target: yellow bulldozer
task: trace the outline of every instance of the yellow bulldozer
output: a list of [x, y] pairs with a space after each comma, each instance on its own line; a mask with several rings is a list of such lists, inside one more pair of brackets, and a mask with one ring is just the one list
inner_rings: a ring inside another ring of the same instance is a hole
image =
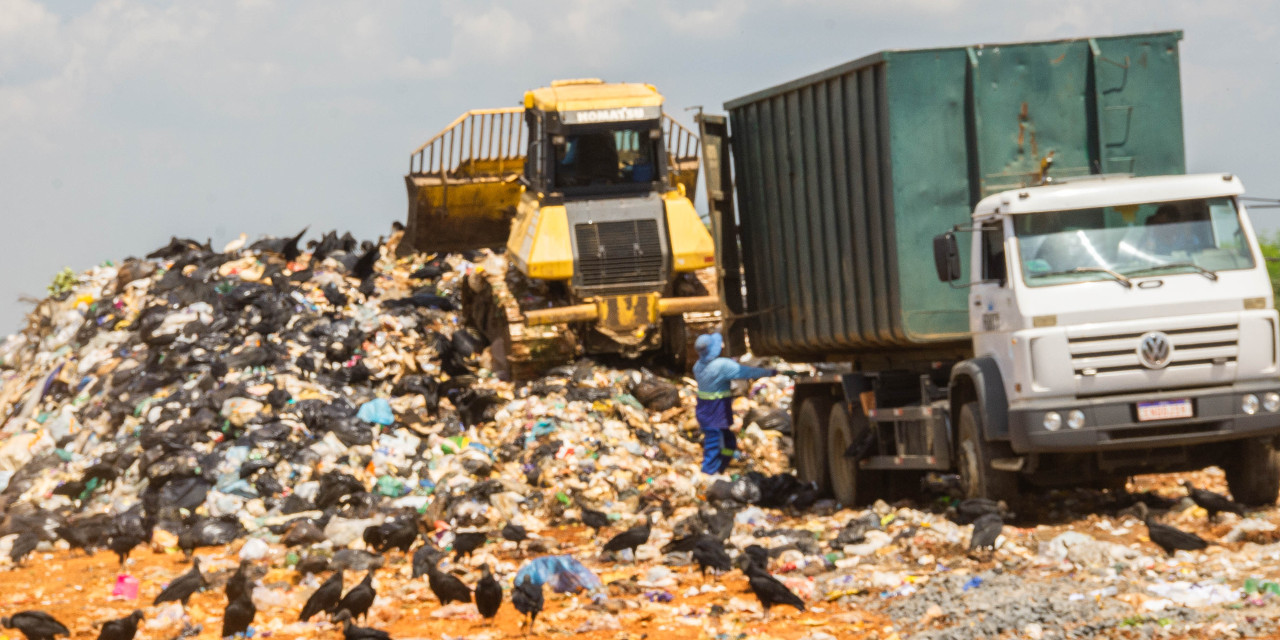
[[469, 276], [461, 294], [468, 321], [491, 342], [498, 368], [521, 380], [582, 354], [618, 353], [630, 357], [659, 350], [675, 368], [692, 364], [691, 340], [718, 322], [719, 299], [714, 295], [715, 251], [712, 237], [691, 204], [699, 168], [697, 136], [663, 112], [663, 97], [652, 85], [583, 79], [558, 81], [525, 93], [522, 107], [468, 111], [412, 153], [406, 183], [410, 206], [402, 245], [426, 253], [489, 249], [495, 254]]

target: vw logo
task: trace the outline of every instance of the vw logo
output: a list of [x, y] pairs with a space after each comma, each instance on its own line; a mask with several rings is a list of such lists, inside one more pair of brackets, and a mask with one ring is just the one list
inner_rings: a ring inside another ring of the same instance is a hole
[[1137, 354], [1142, 365], [1150, 369], [1162, 369], [1170, 362], [1173, 351], [1173, 346], [1166, 334], [1157, 331], [1144, 334], [1139, 340]]

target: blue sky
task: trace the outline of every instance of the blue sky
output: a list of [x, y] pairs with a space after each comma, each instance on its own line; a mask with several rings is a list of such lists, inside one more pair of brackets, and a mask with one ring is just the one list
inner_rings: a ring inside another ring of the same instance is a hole
[[[668, 111], [689, 120], [684, 108], [699, 105], [717, 111], [723, 101], [880, 50], [1182, 29], [1184, 114], [1189, 170], [1236, 172], [1254, 196], [1280, 197], [1280, 131], [1275, 124], [1280, 95], [1280, 2], [1078, 1], [1065, 3], [940, 0], [813, 2], [580, 1], [500, 2], [467, 1], [381, 2], [230, 0], [219, 2], [120, 0], [0, 0], [0, 210], [5, 242], [0, 263], [0, 335], [20, 327], [24, 295], [40, 296], [55, 271], [148, 252], [175, 234], [224, 243], [244, 231], [252, 236], [340, 228], [371, 239], [405, 216], [404, 174], [408, 152], [468, 108], [517, 105], [524, 90], [563, 76], [652, 82], [668, 97]], [[1280, 211], [1258, 210], [1254, 220], [1263, 228], [1280, 228]]]

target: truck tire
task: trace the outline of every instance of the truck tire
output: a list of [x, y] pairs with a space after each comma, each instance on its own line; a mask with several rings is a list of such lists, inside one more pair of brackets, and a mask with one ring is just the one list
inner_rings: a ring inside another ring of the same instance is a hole
[[1271, 438], [1242, 440], [1233, 446], [1231, 459], [1223, 464], [1230, 492], [1236, 501], [1250, 506], [1270, 506], [1275, 504], [1280, 492], [1280, 452], [1277, 451]]
[[831, 487], [826, 451], [827, 441], [827, 418], [830, 411], [831, 399], [824, 397], [811, 397], [802, 401], [796, 419], [794, 429], [795, 464], [798, 479], [802, 482], [815, 482], [823, 494], [827, 494]]
[[880, 494], [883, 472], [859, 470], [856, 459], [844, 456], [850, 444], [861, 438], [866, 431], [871, 428], [869, 422], [861, 412], [853, 419], [843, 403], [835, 403], [830, 412], [827, 426], [828, 434], [826, 452], [828, 463], [832, 493], [837, 502], [846, 507], [865, 504], [874, 501]]
[[1016, 472], [1000, 471], [991, 468], [990, 460], [1006, 455], [1012, 455], [1012, 451], [1004, 452], [1008, 447], [1007, 443], [989, 443], [982, 435], [983, 431], [977, 402], [968, 402], [961, 407], [956, 448], [956, 458], [959, 472], [966, 497], [1009, 501], [1016, 497], [1018, 492], [1018, 477]]

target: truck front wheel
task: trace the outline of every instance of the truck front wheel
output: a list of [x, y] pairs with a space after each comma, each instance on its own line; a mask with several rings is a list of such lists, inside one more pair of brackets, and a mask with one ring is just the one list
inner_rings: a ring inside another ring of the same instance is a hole
[[798, 479], [802, 482], [815, 482], [823, 494], [829, 493], [831, 486], [826, 454], [827, 436], [826, 422], [832, 401], [825, 397], [811, 397], [802, 401], [796, 417], [793, 436], [795, 452], [795, 463]]
[[1231, 459], [1223, 463], [1229, 488], [1235, 500], [1246, 505], [1261, 506], [1274, 505], [1280, 493], [1280, 453], [1276, 450], [1272, 438], [1243, 440], [1234, 444]]
[[1001, 449], [1009, 446], [1005, 443], [994, 443], [985, 441], [977, 402], [968, 402], [962, 406], [959, 418], [959, 430], [956, 448], [959, 472], [966, 497], [973, 498], [978, 497], [996, 500], [1011, 500], [1017, 495], [1018, 479], [1016, 472], [998, 471], [989, 466], [993, 459], [1000, 457]]
[[871, 427], [870, 422], [860, 410], [853, 420], [843, 403], [837, 403], [832, 407], [828, 424], [828, 436], [826, 452], [828, 457], [833, 497], [844, 507], [865, 504], [874, 501], [881, 488], [882, 472], [861, 470], [856, 459], [845, 455], [851, 444], [861, 441]]

